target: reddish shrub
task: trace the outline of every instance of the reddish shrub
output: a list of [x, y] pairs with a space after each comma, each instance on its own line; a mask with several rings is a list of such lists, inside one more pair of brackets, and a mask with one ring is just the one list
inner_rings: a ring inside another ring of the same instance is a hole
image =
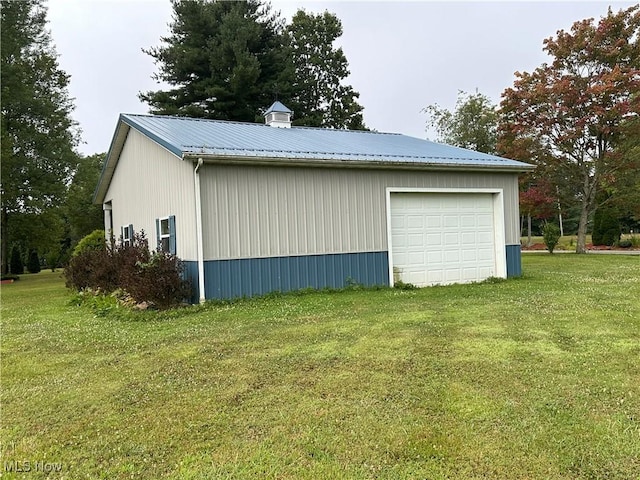
[[177, 305], [190, 295], [189, 284], [183, 278], [183, 264], [175, 255], [164, 252], [149, 252], [147, 237], [142, 232], [135, 234], [130, 244], [119, 243], [101, 248], [87, 250], [73, 257], [65, 270], [66, 286], [78, 290], [89, 288], [106, 293], [111, 293], [118, 289], [123, 290], [138, 303], [145, 302], [162, 309]]

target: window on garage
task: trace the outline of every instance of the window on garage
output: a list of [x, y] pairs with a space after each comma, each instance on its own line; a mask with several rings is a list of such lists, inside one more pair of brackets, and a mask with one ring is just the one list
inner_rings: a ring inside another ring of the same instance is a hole
[[176, 237], [175, 216], [170, 216], [156, 219], [157, 243], [159, 250], [176, 255]]
[[133, 226], [134, 225], [130, 224], [121, 227], [121, 236], [122, 244], [126, 246], [130, 246], [132, 244], [134, 235]]

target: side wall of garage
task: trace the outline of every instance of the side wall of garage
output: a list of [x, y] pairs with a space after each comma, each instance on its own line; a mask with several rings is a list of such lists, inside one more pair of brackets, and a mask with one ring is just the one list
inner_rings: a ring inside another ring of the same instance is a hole
[[504, 203], [504, 234], [507, 271], [514, 276], [520, 274], [520, 248], [517, 175], [508, 173], [405, 170], [237, 166], [207, 164], [201, 170], [201, 190], [203, 210], [204, 252], [207, 298], [219, 298], [309, 287], [341, 287], [352, 281], [364, 284], [389, 284], [387, 213], [387, 188], [496, 189], [501, 190]]

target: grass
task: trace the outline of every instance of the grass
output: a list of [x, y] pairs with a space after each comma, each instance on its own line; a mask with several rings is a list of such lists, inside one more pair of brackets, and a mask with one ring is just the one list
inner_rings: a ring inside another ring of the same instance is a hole
[[[522, 479], [640, 479], [640, 258], [629, 256], [524, 256], [525, 277], [501, 282], [410, 290], [355, 290], [287, 295], [159, 313], [110, 310], [102, 317], [72, 303], [57, 272], [23, 276], [19, 282], [2, 286], [2, 457], [5, 478], [46, 478], [44, 467], [61, 464], [62, 472], [49, 478], [306, 479], [499, 478]], [[6, 472], [29, 461], [30, 473]]]

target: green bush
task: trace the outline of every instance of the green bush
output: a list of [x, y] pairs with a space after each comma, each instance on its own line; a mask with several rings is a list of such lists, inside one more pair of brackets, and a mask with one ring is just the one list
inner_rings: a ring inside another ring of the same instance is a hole
[[594, 217], [592, 239], [593, 245], [597, 245], [614, 246], [620, 239], [621, 231], [619, 219], [617, 217], [617, 212], [611, 208], [601, 207], [596, 210]]
[[103, 250], [106, 248], [105, 231], [103, 230], [94, 230], [93, 232], [87, 235], [81, 239], [74, 249], [72, 256], [74, 257], [83, 253], [88, 250]]
[[20, 275], [24, 273], [24, 266], [21, 252], [18, 246], [14, 245], [12, 249], [10, 260], [10, 272], [15, 275]]
[[35, 250], [31, 250], [29, 255], [27, 268], [29, 272], [33, 274], [38, 273], [41, 271], [40, 259], [36, 250], [34, 249]]
[[395, 289], [406, 290], [414, 290], [419, 288], [415, 285], [411, 283], [406, 283], [400, 280], [396, 281], [395, 281], [393, 286]]
[[119, 244], [100, 249], [86, 249], [72, 258], [65, 270], [66, 286], [79, 291], [89, 289], [105, 294], [111, 294], [115, 292], [125, 292], [125, 296], [131, 297], [135, 303], [145, 303], [149, 306], [164, 309], [177, 305], [190, 296], [189, 284], [183, 278], [183, 264], [176, 256], [165, 252], [149, 252], [148, 242], [143, 232], [135, 234], [130, 245]]
[[622, 248], [631, 248], [633, 245], [633, 243], [631, 239], [622, 239], [618, 244], [618, 246]]
[[543, 228], [543, 240], [546, 246], [548, 251], [552, 254], [561, 237], [559, 227], [553, 223], [546, 223]]
[[46, 261], [47, 267], [49, 267], [53, 273], [54, 272], [55, 272], [56, 267], [57, 267], [60, 260], [61, 255], [59, 249], [54, 249], [56, 250], [51, 250], [46, 256]]

